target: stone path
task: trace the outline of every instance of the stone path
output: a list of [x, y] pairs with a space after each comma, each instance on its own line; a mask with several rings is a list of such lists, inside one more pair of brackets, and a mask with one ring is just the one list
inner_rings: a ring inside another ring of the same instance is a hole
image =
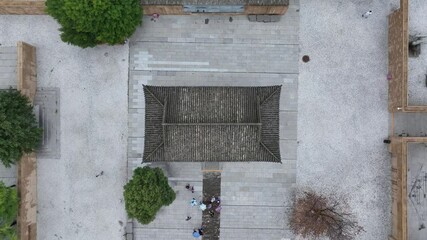
[[[144, 142], [144, 118], [145, 106], [142, 85], [147, 84], [166, 86], [253, 86], [282, 85], [280, 108], [280, 145], [283, 164], [271, 163], [223, 163], [222, 167], [220, 188], [222, 203], [220, 227], [220, 239], [232, 240], [287, 239], [293, 238], [287, 226], [287, 212], [291, 202], [296, 179], [297, 120], [298, 66], [298, 33], [299, 23], [298, 2], [292, 1], [288, 11], [279, 22], [273, 23], [249, 22], [246, 16], [233, 16], [233, 22], [228, 21], [230, 16], [223, 15], [163, 16], [156, 22], [152, 22], [146, 16], [142, 27], [138, 29], [130, 41], [129, 74], [129, 127], [128, 150], [128, 177], [132, 176], [131, 170], [141, 165]], [[169, 163], [164, 166], [168, 169], [169, 179], [178, 197], [171, 206], [164, 207], [157, 215], [156, 220], [146, 226], [134, 222], [132, 227], [134, 239], [192, 239], [192, 230], [202, 224], [202, 211], [189, 207], [192, 196], [201, 197], [203, 163]], [[187, 182], [196, 185], [196, 193], [192, 194], [183, 188]], [[186, 223], [186, 215], [191, 213], [192, 219]], [[205, 18], [209, 18], [209, 24], [205, 24]]]
[[[203, 239], [206, 240], [216, 240], [220, 239], [220, 219], [221, 213], [216, 211], [217, 203], [213, 201], [211, 209], [207, 209], [203, 211], [202, 220], [205, 227]], [[221, 197], [221, 172], [203, 172], [203, 202], [209, 202], [214, 197]], [[214, 214], [213, 216], [209, 215], [211, 210]]]

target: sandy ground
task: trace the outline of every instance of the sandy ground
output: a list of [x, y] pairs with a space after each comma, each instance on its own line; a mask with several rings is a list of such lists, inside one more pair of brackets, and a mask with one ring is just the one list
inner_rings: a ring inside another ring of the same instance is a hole
[[[386, 145], [381, 142], [388, 136], [387, 88], [387, 16], [395, 3], [388, 0], [375, 1], [371, 0], [353, 0], [349, 1], [339, 0], [311, 1], [300, 2], [300, 56], [309, 55], [311, 60], [307, 63], [300, 62], [299, 89], [298, 139], [297, 182], [298, 186], [305, 187], [309, 186], [335, 194], [343, 194], [348, 197], [350, 206], [358, 217], [360, 224], [366, 231], [357, 239], [387, 239], [390, 229], [391, 194], [390, 169], [390, 159]], [[360, 16], [369, 9], [374, 12], [367, 20]]]
[[[65, 44], [59, 38], [58, 25], [50, 16], [0, 16], [0, 43], [4, 46], [15, 46], [17, 41], [22, 40], [37, 47], [38, 87], [60, 87], [61, 153], [60, 159], [38, 159], [38, 239], [47, 240], [123, 239], [124, 229], [120, 222], [126, 223], [126, 216], [122, 199], [122, 187], [126, 180], [127, 101], [128, 57], [128, 45], [114, 47], [104, 46], [85, 50]], [[104, 175], [98, 178], [94, 176], [104, 170]]]
[[408, 82], [409, 84], [408, 89], [409, 101], [409, 105], [427, 105], [427, 61], [427, 1], [423, 0], [409, 0], [409, 35], [421, 35], [426, 36], [426, 38], [424, 38], [424, 42], [421, 46], [421, 53], [419, 57], [415, 58], [409, 58], [408, 67]]

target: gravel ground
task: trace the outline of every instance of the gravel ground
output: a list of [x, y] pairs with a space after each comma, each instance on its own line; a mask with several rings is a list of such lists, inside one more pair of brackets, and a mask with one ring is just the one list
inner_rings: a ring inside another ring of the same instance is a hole
[[[409, 97], [409, 105], [427, 105], [427, 88], [426, 83], [427, 79], [427, 37], [423, 39], [425, 43], [421, 45], [421, 55], [416, 58], [409, 58], [408, 67], [408, 79], [409, 87], [408, 85]], [[409, 35], [422, 35], [427, 36], [427, 1], [423, 0], [409, 0]]]
[[[66, 240], [123, 239], [124, 227], [127, 219], [122, 201], [122, 187], [126, 180], [127, 99], [128, 59], [128, 46], [102, 46], [85, 50], [65, 44], [59, 38], [58, 25], [50, 16], [0, 16], [0, 44], [7, 46], [15, 46], [17, 41], [22, 40], [37, 47], [38, 87], [60, 87], [61, 159], [38, 159], [38, 240]], [[104, 175], [98, 178], [94, 176], [104, 170]]]
[[[391, 193], [390, 174], [390, 159], [386, 145], [381, 142], [388, 136], [389, 115], [387, 111], [387, 16], [396, 5], [395, 1], [354, 0], [348, 1], [341, 0], [301, 1], [300, 18], [300, 56], [309, 55], [311, 60], [307, 63], [300, 62], [299, 89], [298, 139], [297, 184], [301, 187], [310, 186], [321, 191], [347, 195], [351, 209], [352, 208], [366, 232], [360, 235], [357, 239], [387, 239], [390, 232]], [[360, 16], [369, 9], [374, 12], [367, 20]]]

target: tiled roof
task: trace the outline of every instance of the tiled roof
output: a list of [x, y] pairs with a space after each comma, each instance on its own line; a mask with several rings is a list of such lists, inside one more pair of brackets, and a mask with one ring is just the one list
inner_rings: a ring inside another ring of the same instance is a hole
[[172, 87], [144, 86], [145, 102], [146, 106], [145, 127], [144, 161], [150, 162], [161, 161], [260, 161], [280, 162], [279, 133], [279, 103], [281, 86], [257, 87]]

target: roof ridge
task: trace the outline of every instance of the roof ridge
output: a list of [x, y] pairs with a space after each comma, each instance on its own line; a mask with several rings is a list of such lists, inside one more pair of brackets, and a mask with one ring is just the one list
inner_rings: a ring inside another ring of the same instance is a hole
[[282, 85], [278, 85], [274, 86], [275, 88], [275, 90], [266, 98], [260, 103], [260, 107], [262, 105], [270, 99], [274, 94], [281, 89]]
[[164, 104], [157, 98], [153, 92], [149, 90], [149, 87], [151, 86], [145, 85], [143, 84], [144, 91], [145, 89], [158, 103], [162, 106], [164, 106]]
[[277, 157], [274, 153], [270, 151], [266, 145], [261, 141], [260, 142], [261, 146], [266, 149], [268, 153], [274, 157], [274, 158], [280, 162], [281, 162], [281, 159]]
[[146, 156], [144, 156], [144, 160], [148, 160], [151, 156], [152, 155], [162, 146], [164, 145], [164, 141], [163, 141], [158, 145], [160, 146], [158, 146], [150, 153]]

